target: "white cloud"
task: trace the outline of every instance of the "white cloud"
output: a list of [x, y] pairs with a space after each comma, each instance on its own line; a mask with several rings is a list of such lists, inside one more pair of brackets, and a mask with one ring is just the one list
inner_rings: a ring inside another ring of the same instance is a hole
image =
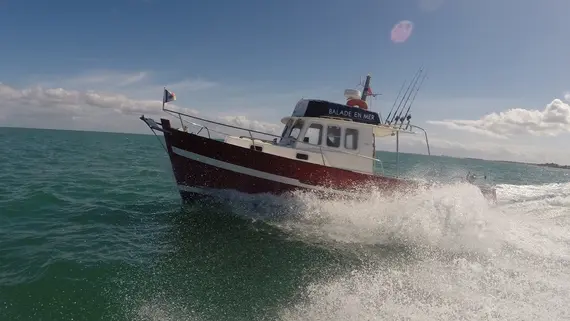
[[[54, 117], [61, 116], [74, 116], [78, 119], [92, 114], [113, 112], [117, 114], [131, 115], [136, 114], [148, 114], [157, 115], [161, 113], [162, 102], [158, 100], [137, 100], [123, 95], [103, 92], [68, 90], [61, 88], [45, 88], [37, 86], [29, 88], [19, 89], [0, 83], [0, 113], [5, 121], [12, 119], [11, 123], [15, 123], [23, 117], [29, 118], [25, 122], [35, 119], [41, 124], [42, 116], [50, 115]], [[170, 109], [183, 110], [189, 113], [195, 113], [190, 109], [186, 109], [170, 104]]]
[[488, 114], [477, 120], [456, 120], [428, 121], [429, 124], [442, 125], [452, 129], [457, 129], [485, 135], [497, 138], [503, 138], [512, 137], [516, 135], [553, 136], [566, 132], [570, 132], [570, 106], [566, 103], [559, 99], [555, 99], [542, 110], [532, 110], [519, 108], [515, 108], [502, 112]]
[[246, 116], [240, 115], [242, 116], [222, 116], [218, 118], [224, 123], [235, 126], [271, 134], [278, 135], [280, 134], [283, 127], [283, 125], [255, 120], [249, 120]]
[[206, 90], [215, 88], [220, 85], [215, 82], [199, 78], [191, 78], [174, 81], [168, 81], [164, 83], [158, 83], [154, 74], [147, 71], [140, 71], [130, 72], [106, 70], [92, 70], [72, 76], [35, 76], [30, 78], [30, 82], [38, 86], [47, 88], [54, 87], [60, 87], [68, 89], [87, 91], [87, 90], [110, 91], [110, 92], [117, 91], [134, 93], [137, 97], [141, 95], [145, 96], [151, 93], [161, 95], [162, 89], [165, 86], [174, 91], [187, 92], [191, 91], [193, 92]]
[[[163, 117], [171, 119], [173, 125], [178, 123], [178, 119], [170, 116], [162, 111], [162, 100], [155, 100], [135, 99], [123, 94], [119, 94], [103, 91], [88, 90], [84, 91], [59, 88], [45, 88], [41, 86], [19, 89], [0, 82], [0, 120], [15, 126], [34, 127], [44, 127], [49, 124], [48, 128], [64, 128], [81, 129], [81, 124], [92, 130], [100, 126], [101, 130], [122, 131], [132, 131], [133, 125], [121, 127], [121, 123], [138, 121], [131, 116], [143, 114], [153, 117]], [[211, 114], [204, 117], [218, 122], [272, 134], [280, 133], [281, 126], [277, 124], [256, 120], [249, 119], [246, 115], [228, 115], [218, 116]], [[217, 86], [215, 82], [186, 80], [168, 87], [182, 91], [187, 90], [205, 90]], [[171, 102], [166, 106], [170, 110], [181, 112], [191, 115], [200, 114], [197, 110], [183, 107]], [[231, 134], [248, 135], [247, 132], [231, 130], [225, 127], [207, 124], [208, 128]], [[93, 78], [82, 82], [98, 83], [101, 79]], [[146, 129], [139, 126], [135, 132], [147, 133]], [[109, 128], [108, 121], [115, 122]], [[76, 123], [70, 125], [69, 120]], [[124, 114], [129, 117], [119, 117]]]
[[462, 130], [481, 135], [488, 136], [493, 138], [506, 139], [507, 137], [503, 135], [495, 133], [485, 129], [480, 128], [473, 126], [467, 126], [456, 123], [461, 121], [455, 120], [445, 120], [441, 121], [427, 121], [428, 124], [439, 125], [444, 126], [450, 129], [457, 130]]

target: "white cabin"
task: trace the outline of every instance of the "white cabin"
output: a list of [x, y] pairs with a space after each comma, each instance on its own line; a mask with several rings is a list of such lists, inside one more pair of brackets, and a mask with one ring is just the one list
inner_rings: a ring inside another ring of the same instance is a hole
[[253, 140], [249, 137], [239, 137], [231, 136], [226, 138], [225, 142], [259, 151], [293, 159], [334, 167], [372, 174], [374, 173], [375, 157], [375, 138], [393, 135], [395, 129], [380, 124], [379, 114], [361, 108], [320, 100], [302, 99], [297, 103], [291, 116], [283, 118], [282, 122], [285, 126], [280, 137], [271, 142], [259, 140]]

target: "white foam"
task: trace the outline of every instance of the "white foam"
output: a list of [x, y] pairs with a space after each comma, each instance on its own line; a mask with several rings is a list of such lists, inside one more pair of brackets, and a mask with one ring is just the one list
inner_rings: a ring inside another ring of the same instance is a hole
[[324, 201], [311, 194], [299, 194], [297, 202], [304, 205], [293, 219], [277, 224], [280, 228], [290, 231], [308, 240], [331, 241], [346, 243], [371, 244], [399, 244], [419, 246], [433, 246], [450, 250], [461, 250], [466, 249], [488, 251], [496, 246], [497, 235], [502, 234], [501, 227], [506, 225], [500, 212], [493, 208], [474, 185], [467, 184], [454, 184], [425, 190], [412, 194], [403, 194], [388, 198], [379, 192], [372, 192], [369, 201]]
[[451, 260], [427, 259], [403, 265], [394, 265], [386, 263], [381, 266], [356, 272], [331, 280], [323, 280], [307, 286], [305, 300], [281, 311], [281, 320], [479, 320], [560, 320], [570, 317], [566, 303], [569, 285], [567, 276], [563, 274], [550, 274], [533, 268], [532, 272], [514, 266], [523, 262], [500, 260], [507, 266], [502, 266], [492, 262], [479, 262], [461, 258]]
[[499, 207], [490, 206], [476, 187], [466, 184], [452, 184], [422, 191], [414, 195], [400, 195], [392, 199], [375, 192], [367, 202], [343, 201], [323, 201], [309, 194], [298, 194], [297, 199], [301, 212], [296, 217], [274, 224], [307, 241], [317, 241], [327, 246], [352, 245], [356, 252], [364, 245], [404, 246], [411, 249], [409, 259], [368, 251], [363, 269], [330, 278], [324, 277], [307, 286], [305, 298], [282, 310], [281, 320], [482, 320], [558, 320], [570, 318], [570, 309], [566, 303], [570, 293], [570, 236], [569, 221], [560, 219], [570, 217], [570, 210], [567, 206], [570, 194], [570, 184], [555, 184], [531, 186], [500, 185], [498, 192]]

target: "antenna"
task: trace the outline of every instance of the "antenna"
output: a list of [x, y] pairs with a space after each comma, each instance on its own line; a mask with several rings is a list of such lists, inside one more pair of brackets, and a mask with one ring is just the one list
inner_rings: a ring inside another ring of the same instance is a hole
[[367, 74], [366, 80], [364, 86], [363, 92], [362, 93], [361, 100], [366, 101], [366, 100], [368, 93], [371, 78], [370, 73], [368, 76]]

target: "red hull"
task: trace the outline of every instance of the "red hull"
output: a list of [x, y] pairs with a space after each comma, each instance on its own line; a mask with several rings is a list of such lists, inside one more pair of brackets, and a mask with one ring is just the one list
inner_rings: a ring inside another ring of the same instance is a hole
[[370, 175], [286, 158], [236, 146], [212, 139], [171, 129], [170, 122], [165, 119], [161, 119], [162, 127], [165, 131], [164, 135], [175, 178], [179, 187], [181, 195], [184, 200], [189, 200], [209, 190], [232, 190], [250, 194], [269, 193], [278, 195], [297, 190], [328, 192], [335, 194], [351, 194], [355, 196], [361, 186], [373, 186], [386, 192], [404, 188], [409, 188], [416, 185], [408, 181], [374, 175]]

